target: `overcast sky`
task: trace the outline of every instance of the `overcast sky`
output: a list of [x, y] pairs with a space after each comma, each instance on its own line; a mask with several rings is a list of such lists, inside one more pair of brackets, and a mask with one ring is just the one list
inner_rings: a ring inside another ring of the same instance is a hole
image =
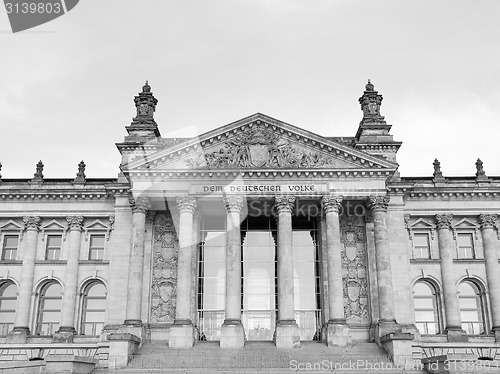
[[354, 136], [362, 116], [358, 101], [369, 77], [384, 98], [381, 111], [392, 128], [394, 139], [404, 143], [397, 156], [402, 176], [431, 176], [434, 157], [440, 159], [444, 176], [471, 176], [475, 174], [475, 160], [481, 157], [487, 175], [500, 176], [499, 148], [500, 94], [500, 1], [449, 0], [445, 1], [269, 0], [82, 0], [71, 12], [53, 21], [28, 31], [12, 34], [5, 9], [0, 8], [0, 156], [2, 178], [32, 178], [38, 160], [44, 160], [46, 178], [74, 178], [79, 160], [86, 160], [88, 177], [116, 177], [121, 156], [113, 143], [121, 142], [135, 112], [133, 99], [147, 79], [158, 102], [155, 118], [163, 136], [193, 136], [259, 112], [325, 136]]

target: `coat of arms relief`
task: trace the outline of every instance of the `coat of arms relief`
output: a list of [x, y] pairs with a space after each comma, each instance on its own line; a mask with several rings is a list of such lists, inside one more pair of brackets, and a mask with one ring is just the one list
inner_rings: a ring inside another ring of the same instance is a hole
[[263, 126], [259, 126], [239, 134], [223, 143], [221, 147], [217, 150], [198, 155], [198, 157], [190, 158], [186, 160], [187, 165], [192, 168], [207, 168], [211, 169], [224, 168], [279, 168], [283, 167], [298, 168], [308, 168], [315, 167], [330, 166], [335, 160], [332, 156], [319, 152], [294, 144], [284, 135]]

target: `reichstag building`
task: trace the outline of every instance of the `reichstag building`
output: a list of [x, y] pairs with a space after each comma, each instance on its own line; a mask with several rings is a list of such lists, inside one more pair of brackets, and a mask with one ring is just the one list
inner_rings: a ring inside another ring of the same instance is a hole
[[436, 159], [427, 177], [401, 177], [398, 171], [397, 153], [403, 142], [392, 139], [391, 127], [381, 114], [382, 97], [369, 80], [359, 100], [363, 116], [352, 137], [319, 135], [260, 113], [256, 113], [193, 138], [163, 138], [154, 117], [157, 102], [147, 82], [134, 100], [137, 113], [117, 147], [122, 156], [117, 178], [87, 179], [83, 160], [75, 169], [76, 176], [65, 179], [44, 179], [42, 160], [36, 166], [33, 178], [21, 179], [0, 178], [0, 363], [41, 360], [64, 352], [105, 368], [124, 368], [146, 344], [162, 343], [165, 350], [184, 349], [188, 351], [204, 344], [216, 345], [220, 350], [245, 349], [253, 342], [267, 342], [276, 349], [295, 350], [310, 344], [333, 349], [367, 343], [381, 347], [394, 362], [439, 360], [438, 356], [467, 355], [469, 360], [495, 360], [500, 344], [500, 290], [499, 247], [500, 177], [487, 176], [480, 160], [475, 160], [477, 174], [460, 177], [446, 177]]

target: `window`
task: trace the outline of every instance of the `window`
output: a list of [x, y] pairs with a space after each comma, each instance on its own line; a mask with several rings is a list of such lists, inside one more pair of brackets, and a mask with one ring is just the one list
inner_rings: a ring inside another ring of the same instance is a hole
[[458, 250], [457, 255], [458, 259], [471, 259], [475, 258], [473, 240], [473, 235], [470, 233], [461, 233], [457, 235], [457, 240]]
[[426, 233], [415, 233], [413, 237], [413, 259], [430, 259], [430, 246], [429, 235]]
[[11, 331], [14, 325], [16, 303], [17, 301], [17, 287], [14, 283], [9, 281], [4, 283], [0, 287], [0, 336], [6, 336], [9, 331]]
[[98, 234], [100, 235], [91, 235], [90, 238], [89, 259], [92, 260], [103, 260], [104, 258], [105, 239], [105, 235], [104, 235]]
[[102, 282], [92, 282], [84, 289], [83, 296], [81, 331], [81, 335], [98, 335], [101, 333], [105, 320], [106, 289]]
[[432, 335], [440, 333], [437, 296], [435, 289], [431, 284], [425, 281], [421, 281], [414, 284], [413, 296], [416, 326], [422, 335]]
[[5, 235], [4, 238], [3, 244], [2, 259], [5, 260], [16, 260], [18, 247], [19, 237], [18, 235]]
[[59, 260], [60, 258], [62, 242], [62, 236], [60, 235], [50, 235], [47, 237], [46, 256], [46, 260]]
[[60, 284], [55, 282], [50, 282], [43, 286], [40, 292], [38, 307], [38, 314], [36, 330], [36, 335], [51, 335], [58, 329], [60, 321], [61, 314], [62, 292], [62, 288]]
[[459, 293], [459, 300], [460, 312], [462, 323], [462, 328], [470, 335], [477, 335], [485, 333], [483, 313], [483, 302], [480, 290], [475, 283], [469, 281], [465, 281], [460, 284], [458, 289]]

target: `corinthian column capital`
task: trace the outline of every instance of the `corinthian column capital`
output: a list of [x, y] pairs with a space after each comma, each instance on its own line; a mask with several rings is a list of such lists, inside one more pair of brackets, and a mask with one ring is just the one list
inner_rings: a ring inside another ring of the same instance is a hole
[[437, 226], [438, 229], [446, 229], [450, 230], [452, 226], [453, 215], [451, 214], [444, 214], [440, 215], [435, 215], [435, 219]]
[[379, 195], [377, 196], [370, 196], [369, 199], [369, 208], [373, 211], [371, 212], [376, 212], [380, 211], [382, 212], [386, 212], [390, 199], [390, 197], [386, 195]]
[[135, 199], [131, 197], [130, 199], [129, 197], [129, 202], [133, 213], [138, 212], [140, 212], [146, 214], [146, 213], [151, 207], [151, 203], [149, 198], [147, 197], [139, 197]]
[[84, 219], [82, 216], [67, 216], [66, 219], [69, 225], [69, 229], [72, 230], [77, 230], [81, 232]]
[[296, 199], [295, 197], [291, 196], [276, 196], [275, 198], [275, 202], [274, 206], [276, 209], [278, 214], [288, 212], [286, 213], [291, 213], [295, 203]]
[[22, 218], [24, 219], [23, 220], [25, 227], [26, 230], [34, 230], [38, 231], [41, 222], [41, 218], [37, 216], [26, 216]]
[[482, 229], [491, 228], [495, 228], [496, 226], [497, 215], [495, 214], [480, 214], [479, 217], [479, 219], [481, 226]]
[[225, 195], [227, 196], [223, 196], [223, 201], [225, 205], [227, 212], [230, 213], [234, 212], [236, 213], [240, 213], [243, 207], [243, 201], [244, 201], [242, 196], [234, 195]]
[[180, 196], [176, 198], [176, 200], [177, 206], [180, 213], [185, 212], [194, 213], [197, 206], [196, 198], [195, 197], [185, 196]]
[[336, 196], [328, 195], [327, 196], [323, 196], [321, 200], [322, 206], [325, 213], [333, 212], [338, 213], [341, 211], [342, 206], [341, 204], [344, 198], [340, 196]]

